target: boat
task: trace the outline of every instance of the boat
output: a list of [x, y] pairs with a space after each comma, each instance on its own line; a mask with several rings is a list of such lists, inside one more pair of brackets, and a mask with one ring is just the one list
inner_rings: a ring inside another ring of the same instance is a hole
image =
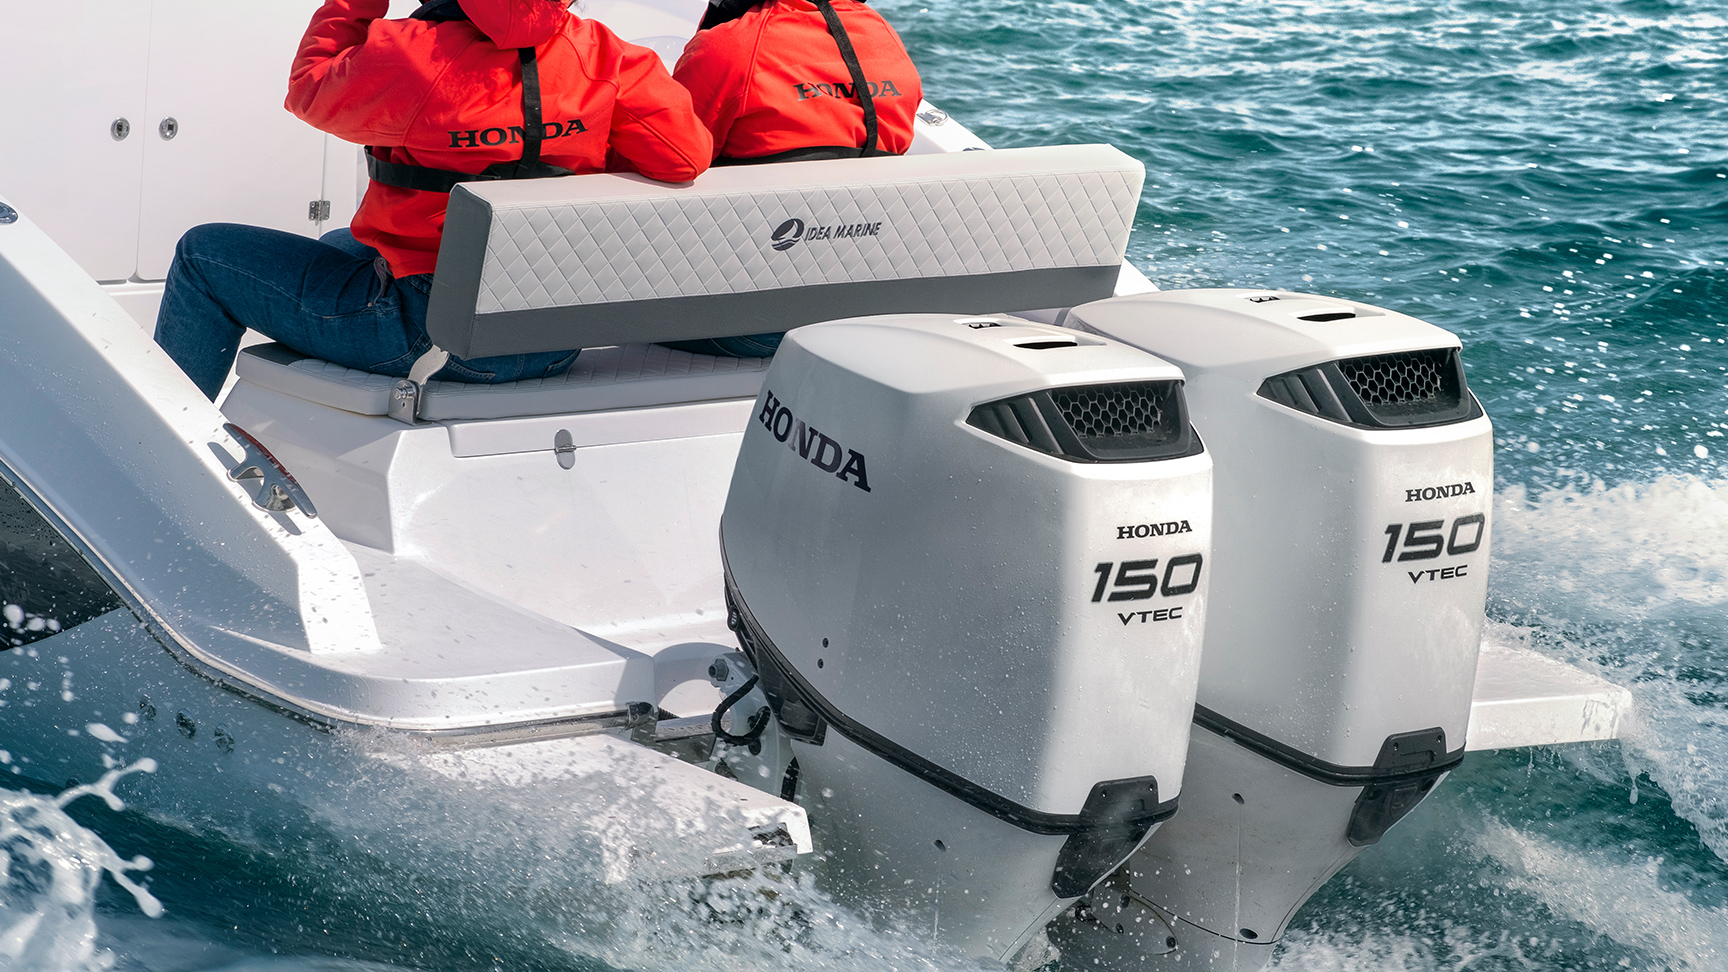
[[[462, 186], [453, 192], [427, 326], [438, 347], [404, 379], [352, 371], [265, 341], [245, 347], [218, 408], [149, 339], [168, 242], [193, 223], [224, 217], [314, 233], [343, 219], [362, 190], [358, 151], [273, 114], [283, 82], [258, 52], [290, 50], [310, 3], [210, 23], [249, 63], [214, 98], [255, 107], [263, 120], [166, 105], [181, 67], [151, 52], [147, 104], [96, 131], [136, 166], [143, 202], [96, 220], [66, 178], [137, 192], [94, 152], [59, 172], [0, 167], [0, 521], [8, 564], [0, 720], [7, 769], [39, 786], [82, 785], [152, 759], [118, 785], [135, 808], [171, 823], [255, 834], [292, 818], [453, 860], [478, 848], [507, 871], [555, 867], [564, 890], [807, 868], [834, 898], [974, 957], [1120, 968], [1260, 967], [1303, 900], [1440, 786], [1468, 751], [1613, 739], [1631, 712], [1626, 691], [1522, 648], [1482, 642], [1493, 488], [1491, 423], [1469, 390], [1456, 336], [1399, 312], [1329, 295], [1273, 290], [1158, 291], [1124, 259], [1145, 174], [1137, 161], [1103, 144], [994, 150], [931, 104], [908, 156], [715, 170], [682, 187], [617, 173]], [[443, 358], [584, 347], [564, 377], [488, 387], [431, 380]], [[695, 25], [700, 2], [594, 2], [588, 12], [667, 55]], [[773, 361], [693, 356], [652, 342], [787, 330]], [[260, 179], [209, 154], [254, 123], [295, 178]], [[50, 98], [2, 109], [72, 127], [115, 113], [82, 88], [69, 111]], [[24, 14], [19, 49], [52, 58], [49, 28], [68, 13]], [[427, 841], [431, 820], [469, 822], [466, 847]], [[125, 59], [105, 67], [129, 98]], [[160, 172], [188, 192], [159, 197]]]

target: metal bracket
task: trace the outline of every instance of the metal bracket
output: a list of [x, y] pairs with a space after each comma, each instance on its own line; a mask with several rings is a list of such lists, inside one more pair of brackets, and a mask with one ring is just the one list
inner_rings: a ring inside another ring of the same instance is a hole
[[388, 408], [389, 416], [409, 425], [417, 424], [423, 407], [425, 384], [431, 376], [443, 368], [450, 356], [449, 352], [434, 346], [414, 361], [407, 377], [397, 381], [391, 390]]
[[308, 220], [316, 222], [328, 220], [332, 214], [332, 204], [330, 200], [310, 200], [308, 210]]
[[253, 498], [254, 506], [270, 512], [282, 512], [298, 509], [310, 518], [317, 518], [316, 509], [295, 479], [257, 439], [236, 424], [228, 423], [222, 427], [242, 446], [244, 454], [242, 459], [227, 475], [234, 482], [255, 478], [262, 479], [261, 487]]

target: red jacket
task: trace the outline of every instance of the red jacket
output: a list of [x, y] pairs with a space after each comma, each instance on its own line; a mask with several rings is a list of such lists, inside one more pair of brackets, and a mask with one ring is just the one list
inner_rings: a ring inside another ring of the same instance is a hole
[[[713, 135], [714, 157], [751, 158], [814, 146], [863, 146], [865, 127], [861, 103], [851, 93], [852, 77], [819, 9], [808, 0], [767, 0], [738, 19], [698, 33], [687, 45], [673, 76], [690, 90], [695, 110]], [[921, 79], [896, 32], [873, 10], [856, 0], [834, 0], [833, 6], [846, 29], [872, 91], [878, 118], [878, 149], [904, 154], [911, 144], [914, 118], [921, 100]]]
[[[688, 93], [670, 78], [656, 53], [622, 41], [602, 24], [572, 16], [558, 0], [461, 0], [470, 21], [385, 20], [389, 0], [327, 0], [313, 16], [292, 68], [285, 107], [313, 126], [350, 141], [379, 147], [386, 160], [476, 174], [492, 163], [520, 160], [523, 118], [518, 47], [534, 46], [539, 63], [545, 138], [541, 160], [581, 173], [626, 169], [668, 182], [692, 181], [712, 160], [710, 136], [692, 111]], [[448, 196], [373, 183], [351, 224], [356, 239], [381, 251], [396, 277], [434, 271]]]

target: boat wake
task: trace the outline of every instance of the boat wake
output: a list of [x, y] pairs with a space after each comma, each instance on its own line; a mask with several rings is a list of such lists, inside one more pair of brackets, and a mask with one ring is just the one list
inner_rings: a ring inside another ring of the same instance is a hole
[[[343, 765], [371, 767], [366, 775], [310, 773], [293, 806], [224, 822], [176, 814], [172, 799], [149, 814], [114, 817], [115, 827], [148, 830], [141, 844], [167, 865], [152, 874], [152, 890], [175, 910], [173, 922], [148, 922], [126, 908], [95, 906], [104, 873], [153, 915], [162, 907], [131, 878], [148, 862], [123, 859], [63, 809], [86, 794], [119, 808], [112, 789], [123, 775], [155, 768], [141, 759], [58, 797], [0, 792], [5, 871], [0, 893], [0, 969], [161, 969], [164, 954], [184, 954], [173, 971], [519, 967], [650, 972], [723, 972], [788, 965], [846, 972], [956, 972], [983, 967], [928, 942], [928, 924], [856, 914], [818, 890], [811, 861], [696, 880], [606, 880], [606, 839], [587, 808], [641, 802], [640, 828], [661, 827], [641, 780], [506, 778], [493, 771], [429, 772], [425, 751], [382, 752], [380, 739], [360, 733], [345, 741]], [[1506, 489], [1497, 497], [1490, 609], [1495, 640], [1521, 641], [1633, 689], [1639, 720], [1622, 743], [1476, 754], [1432, 797], [1302, 909], [1277, 953], [1278, 970], [1497, 970], [1596, 967], [1706, 969], [1724, 966], [1728, 932], [1728, 854], [1728, 675], [1728, 481], [1669, 475], [1641, 484]], [[249, 925], [231, 933], [230, 900], [247, 900]]]
[[1638, 718], [1621, 744], [1631, 771], [1646, 774], [1670, 796], [1675, 812], [1698, 828], [1699, 838], [1722, 860], [1728, 861], [1728, 614], [1728, 482], [1687, 475], [1666, 475], [1644, 484], [1605, 485], [1598, 481], [1537, 492], [1518, 486], [1500, 493], [1495, 511], [1495, 557], [1489, 615], [1517, 626], [1529, 643], [1632, 689]]
[[[818, 965], [830, 972], [953, 972], [987, 967], [933, 944], [907, 923], [866, 920], [818, 890], [811, 863], [805, 860], [699, 878], [623, 877], [616, 873], [617, 858], [667, 852], [678, 840], [653, 837], [680, 826], [677, 815], [657, 806], [653, 781], [541, 765], [532, 771], [485, 758], [498, 750], [430, 755], [414, 742], [373, 732], [342, 739], [341, 745], [370, 753], [373, 773], [361, 786], [332, 786], [313, 803], [319, 850], [291, 864], [297, 882], [315, 881], [328, 901], [357, 903], [403, 924], [435, 927], [443, 943], [423, 964], [446, 966], [462, 954], [541, 968], [605, 966], [642, 972], [734, 972], [741, 968]], [[293, 854], [303, 835], [276, 844], [269, 852]], [[629, 810], [629, 833], [620, 832], [621, 807]], [[420, 943], [435, 940], [417, 929]]]

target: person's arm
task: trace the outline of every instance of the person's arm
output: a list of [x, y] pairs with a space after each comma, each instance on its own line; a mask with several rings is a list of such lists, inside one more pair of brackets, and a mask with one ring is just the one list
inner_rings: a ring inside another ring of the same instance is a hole
[[633, 171], [666, 182], [689, 182], [708, 168], [714, 156], [710, 133], [692, 109], [690, 93], [667, 73], [658, 55], [645, 48], [624, 44], [617, 77], [618, 93], [614, 108], [610, 138], [612, 154]]
[[754, 36], [748, 37], [733, 22], [698, 32], [687, 45], [675, 68], [673, 76], [690, 94], [694, 111], [712, 136], [714, 159], [721, 154], [734, 123], [743, 110], [754, 53]]
[[408, 46], [431, 26], [420, 21], [385, 21], [389, 0], [327, 0], [313, 15], [292, 67], [285, 107], [313, 127], [355, 143], [399, 145], [442, 69], [453, 57], [415, 57]]

